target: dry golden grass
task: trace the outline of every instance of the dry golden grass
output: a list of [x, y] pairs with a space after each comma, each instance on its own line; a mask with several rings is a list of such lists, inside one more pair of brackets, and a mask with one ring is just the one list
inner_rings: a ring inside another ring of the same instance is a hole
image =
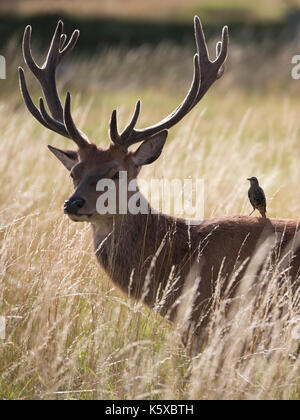
[[[63, 214], [62, 206], [72, 189], [65, 170], [46, 149], [46, 145], [71, 146], [68, 142], [38, 126], [27, 112], [16, 89], [16, 78], [8, 79], [1, 97], [0, 189], [0, 314], [7, 319], [6, 340], [0, 340], [0, 398], [39, 399], [51, 398], [112, 399], [218, 399], [299, 399], [299, 359], [296, 354], [299, 338], [299, 296], [291, 294], [288, 278], [281, 288], [273, 277], [267, 294], [244, 293], [242, 302], [228, 319], [224, 319], [222, 301], [216, 300], [208, 343], [199, 355], [192, 359], [186, 353], [174, 328], [154, 313], [120, 294], [98, 266], [93, 255], [89, 225], [71, 223]], [[232, 62], [225, 77], [217, 84], [193, 113], [172, 131], [163, 154], [156, 164], [143, 169], [142, 178], [153, 175], [171, 178], [203, 177], [205, 181], [205, 216], [246, 213], [252, 210], [247, 200], [247, 177], [254, 175], [260, 179], [267, 196], [270, 217], [299, 217], [300, 144], [299, 139], [299, 102], [292, 92], [298, 88], [297, 82], [290, 80], [288, 72], [282, 80], [275, 73], [271, 80], [263, 75], [247, 73], [243, 63], [245, 52], [232, 48]], [[119, 104], [123, 123], [130, 117], [137, 96], [143, 97], [142, 124], [154, 122], [176, 106], [184, 93], [191, 73], [191, 52], [162, 45], [153, 51], [142, 49], [125, 53], [109, 51], [94, 60], [69, 62], [59, 76], [63, 90], [70, 89], [75, 96], [74, 115], [93, 140], [107, 142], [107, 126], [111, 109]], [[287, 68], [285, 51], [277, 60], [282, 71]], [[19, 61], [17, 56], [11, 63], [14, 69]], [[261, 71], [274, 65], [271, 59]], [[274, 309], [269, 316], [267, 309], [272, 303]], [[279, 318], [279, 307], [284, 311], [284, 317]], [[170, 67], [165, 62], [167, 48]], [[259, 89], [244, 89], [251, 84]], [[265, 280], [266, 273], [262, 273], [261, 282]]]

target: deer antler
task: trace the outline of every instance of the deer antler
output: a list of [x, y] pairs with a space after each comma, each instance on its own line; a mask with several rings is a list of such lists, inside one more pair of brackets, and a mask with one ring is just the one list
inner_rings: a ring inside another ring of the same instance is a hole
[[[32, 29], [30, 25], [25, 28], [23, 40], [23, 53], [25, 61], [30, 69], [41, 85], [51, 115], [49, 115], [45, 107], [43, 97], [39, 101], [39, 110], [34, 104], [29, 94], [23, 68], [19, 68], [20, 87], [27, 108], [38, 121], [47, 128], [72, 140], [82, 149], [90, 144], [86, 136], [76, 126], [71, 115], [71, 99], [68, 93], [63, 107], [59, 98], [56, 85], [56, 70], [61, 60], [72, 51], [79, 37], [79, 31], [75, 29], [66, 45], [67, 36], [63, 33], [63, 22], [59, 21], [52, 39], [45, 63], [40, 68], [33, 58], [31, 50], [31, 37]], [[229, 40], [227, 27], [223, 27], [222, 38], [216, 45], [217, 58], [213, 61], [210, 60], [200, 19], [196, 16], [194, 22], [197, 52], [194, 56], [194, 74], [192, 83], [188, 93], [184, 100], [172, 113], [155, 125], [139, 130], [135, 128], [140, 112], [141, 102], [138, 100], [132, 119], [123, 132], [119, 134], [117, 126], [117, 111], [113, 110], [110, 122], [110, 134], [111, 140], [126, 152], [130, 145], [137, 143], [175, 125], [188, 113], [192, 110], [205, 94], [211, 85], [224, 74], [224, 64], [226, 60]]]
[[194, 74], [192, 83], [189, 92], [183, 101], [172, 113], [155, 125], [139, 130], [135, 128], [140, 112], [140, 101], [137, 102], [136, 108], [133, 116], [129, 124], [121, 134], [118, 133], [117, 124], [117, 114], [116, 110], [113, 111], [110, 122], [110, 136], [112, 141], [126, 151], [130, 145], [134, 144], [154, 135], [165, 129], [169, 129], [181, 120], [186, 114], [190, 112], [201, 99], [213, 83], [223, 75], [224, 71], [224, 66], [227, 56], [229, 38], [227, 25], [224, 27], [222, 33], [222, 40], [217, 43], [216, 48], [217, 58], [213, 61], [210, 60], [203, 30], [200, 20], [196, 15], [194, 20], [195, 36], [197, 48], [197, 52], [194, 56]]
[[19, 67], [19, 77], [21, 90], [26, 106], [33, 116], [43, 125], [47, 128], [64, 136], [72, 140], [82, 149], [90, 144], [86, 136], [80, 130], [76, 128], [71, 115], [71, 104], [70, 93], [67, 94], [64, 107], [62, 105], [57, 91], [56, 82], [56, 70], [62, 59], [66, 57], [73, 49], [79, 37], [79, 31], [75, 29], [66, 45], [67, 36], [63, 32], [63, 24], [60, 20], [56, 27], [45, 62], [40, 68], [32, 57], [31, 46], [31, 37], [32, 29], [30, 25], [25, 28], [23, 40], [23, 55], [26, 63], [31, 71], [39, 82], [45, 97], [51, 116], [47, 112], [42, 97], [39, 101], [39, 110], [34, 104], [30, 96], [27, 86], [23, 68]]

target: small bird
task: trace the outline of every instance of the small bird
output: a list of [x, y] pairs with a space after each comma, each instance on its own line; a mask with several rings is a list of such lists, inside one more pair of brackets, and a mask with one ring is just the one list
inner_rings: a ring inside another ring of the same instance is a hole
[[248, 196], [253, 209], [249, 216], [251, 216], [253, 212], [257, 209], [260, 213], [263, 218], [266, 218], [266, 198], [263, 190], [259, 185], [258, 179], [256, 177], [247, 178], [250, 182], [250, 187], [248, 191]]

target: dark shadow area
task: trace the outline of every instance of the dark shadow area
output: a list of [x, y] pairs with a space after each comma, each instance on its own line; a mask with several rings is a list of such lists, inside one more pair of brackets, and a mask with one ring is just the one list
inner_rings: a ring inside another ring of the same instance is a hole
[[206, 8], [205, 6], [201, 8], [201, 10], [210, 22], [215, 22], [219, 24], [223, 22], [228, 22], [232, 23], [236, 22], [238, 23], [255, 22], [255, 17], [250, 9], [249, 10], [237, 7], [219, 8], [220, 9], [214, 8]]
[[[81, 31], [80, 41], [76, 51], [83, 51], [87, 53], [93, 53], [103, 46], [114, 46], [135, 47], [144, 44], [156, 45], [162, 41], [178, 44], [194, 43], [193, 34], [193, 21], [189, 24], [183, 23], [116, 19], [112, 18], [87, 18], [71, 17], [67, 15], [48, 14], [44, 15], [24, 16], [0, 15], [0, 48], [3, 49], [9, 40], [16, 37], [17, 42], [21, 39], [25, 26], [29, 24], [33, 26], [33, 42], [43, 45], [47, 43], [59, 18], [65, 22], [65, 31], [68, 33], [77, 28]], [[220, 37], [222, 25], [228, 24], [232, 41], [239, 44], [269, 42], [273, 43], [274, 47], [296, 38], [298, 30], [300, 18], [293, 19], [289, 16], [284, 22], [272, 23], [246, 23], [233, 21], [232, 24], [225, 16], [222, 24], [204, 24], [204, 28], [207, 38]]]

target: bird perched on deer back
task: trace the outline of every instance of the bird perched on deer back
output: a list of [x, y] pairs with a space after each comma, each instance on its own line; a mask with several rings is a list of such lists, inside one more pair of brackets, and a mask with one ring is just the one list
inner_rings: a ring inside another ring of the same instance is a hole
[[260, 213], [263, 218], [266, 218], [266, 198], [263, 190], [259, 185], [258, 179], [256, 177], [247, 178], [250, 182], [250, 187], [248, 191], [248, 196], [253, 209], [249, 216], [251, 216], [253, 212], [257, 209]]

